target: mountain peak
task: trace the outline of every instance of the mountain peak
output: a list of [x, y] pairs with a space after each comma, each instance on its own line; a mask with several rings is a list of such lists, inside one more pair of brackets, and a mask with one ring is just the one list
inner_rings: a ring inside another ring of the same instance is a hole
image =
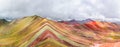
[[37, 15], [34, 15], [32, 16], [23, 17], [25, 18], [29, 17], [34, 18], [44, 18]]

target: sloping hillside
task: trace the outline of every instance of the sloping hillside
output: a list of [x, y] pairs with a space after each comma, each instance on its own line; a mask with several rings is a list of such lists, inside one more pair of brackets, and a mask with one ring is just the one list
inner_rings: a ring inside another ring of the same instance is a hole
[[83, 23], [82, 24], [78, 21], [73, 20], [71, 21], [54, 21], [44, 18], [37, 16], [27, 16], [29, 17], [20, 18], [22, 19], [17, 19], [12, 21], [1, 29], [0, 32], [0, 47], [58, 47], [56, 46], [61, 47], [91, 47], [91, 46], [95, 47], [97, 43], [98, 44], [103, 45], [107, 43], [118, 43], [120, 38], [120, 25], [114, 23], [98, 21], [91, 20]]

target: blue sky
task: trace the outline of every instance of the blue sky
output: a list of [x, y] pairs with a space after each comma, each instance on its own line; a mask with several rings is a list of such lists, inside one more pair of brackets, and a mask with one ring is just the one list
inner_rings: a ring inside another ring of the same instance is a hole
[[101, 20], [112, 21], [119, 21], [120, 23], [120, 0], [0, 0], [0, 18], [20, 18], [26, 16], [37, 15], [51, 19], [56, 20], [69, 20], [73, 19], [80, 20], [88, 19], [88, 18]]

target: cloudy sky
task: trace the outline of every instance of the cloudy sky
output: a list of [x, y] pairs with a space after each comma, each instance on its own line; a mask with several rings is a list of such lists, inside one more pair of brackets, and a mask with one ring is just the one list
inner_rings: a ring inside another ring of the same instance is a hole
[[51, 19], [56, 20], [68, 20], [72, 19], [81, 20], [88, 19], [88, 18], [101, 20], [112, 21], [120, 21], [120, 0], [0, 0], [0, 18], [12, 18], [12, 19], [16, 18], [20, 18], [26, 16], [37, 15]]

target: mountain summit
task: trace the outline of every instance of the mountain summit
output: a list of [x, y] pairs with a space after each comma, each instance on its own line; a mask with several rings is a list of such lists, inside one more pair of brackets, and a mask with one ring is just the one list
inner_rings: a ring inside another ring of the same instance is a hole
[[87, 47], [94, 46], [96, 44], [113, 43], [119, 42], [120, 37], [119, 33], [120, 35], [120, 25], [108, 22], [94, 21], [93, 19], [92, 21], [90, 20], [82, 24], [81, 25], [78, 21], [74, 20], [70, 21], [66, 23], [66, 21], [63, 22], [50, 20], [45, 18], [40, 17], [35, 15], [36, 16], [29, 16], [19, 19], [14, 20], [9, 23], [9, 24], [4, 27], [5, 28], [0, 29], [0, 47]]

